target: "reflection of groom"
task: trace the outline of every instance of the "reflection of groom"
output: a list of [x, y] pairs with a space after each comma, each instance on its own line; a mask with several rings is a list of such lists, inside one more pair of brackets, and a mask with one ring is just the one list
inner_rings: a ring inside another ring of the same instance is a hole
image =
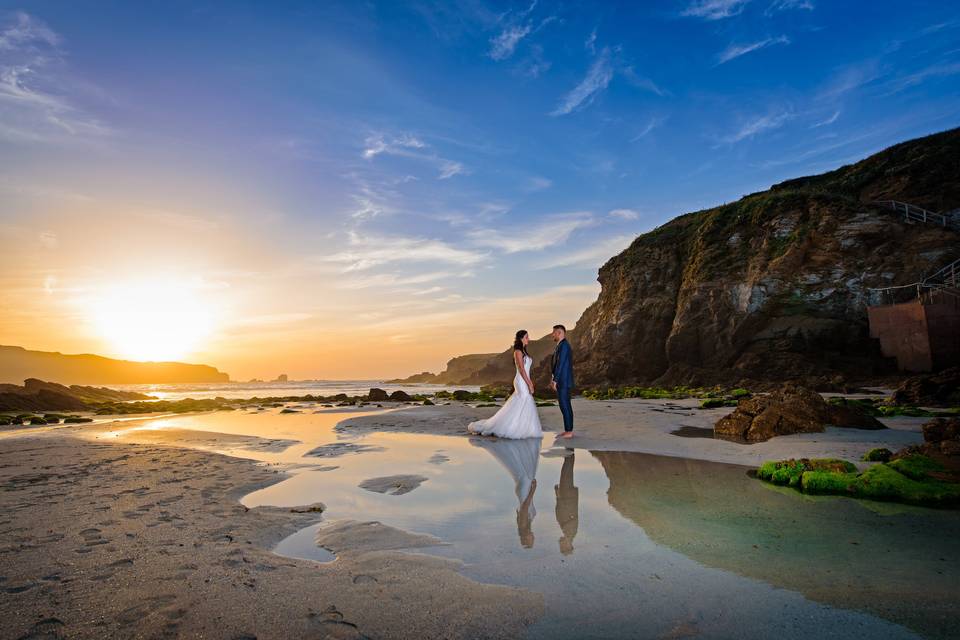
[[564, 433], [560, 437], [573, 438], [573, 414], [570, 396], [574, 384], [572, 362], [573, 358], [572, 350], [566, 338], [566, 331], [564, 325], [554, 325], [552, 336], [557, 345], [551, 361], [551, 381], [550, 386], [557, 394], [558, 404], [563, 417], [564, 427]]
[[563, 460], [559, 483], [555, 487], [556, 500], [555, 515], [563, 535], [559, 540], [559, 547], [562, 554], [569, 555], [573, 553], [573, 542], [578, 530], [578, 506], [579, 490], [574, 484], [574, 451], [568, 448], [569, 455]]

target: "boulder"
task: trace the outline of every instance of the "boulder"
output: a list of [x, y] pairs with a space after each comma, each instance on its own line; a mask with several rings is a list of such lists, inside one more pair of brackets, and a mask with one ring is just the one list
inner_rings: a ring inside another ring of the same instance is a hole
[[453, 399], [460, 401], [468, 401], [473, 398], [474, 394], [468, 391], [464, 390], [455, 390], [452, 394]]
[[896, 405], [935, 406], [955, 406], [960, 405], [960, 367], [953, 367], [936, 373], [913, 376], [903, 381], [892, 395], [892, 403]]
[[960, 439], [960, 418], [953, 418], [947, 419], [939, 418], [930, 421], [922, 425], [923, 438], [926, 443], [940, 443], [944, 441], [956, 440]]
[[405, 392], [401, 390], [397, 390], [389, 395], [389, 399], [393, 401], [405, 402], [410, 401], [413, 399], [410, 395]]
[[371, 388], [367, 395], [367, 399], [372, 402], [378, 402], [387, 400], [389, 396], [385, 390], [378, 388]]
[[787, 384], [780, 389], [767, 395], [741, 399], [734, 412], [720, 419], [714, 427], [714, 434], [719, 437], [750, 442], [765, 441], [774, 436], [800, 433], [823, 432], [827, 424], [845, 428], [882, 429], [884, 425], [854, 405], [840, 406], [830, 405], [817, 393], [805, 387]]

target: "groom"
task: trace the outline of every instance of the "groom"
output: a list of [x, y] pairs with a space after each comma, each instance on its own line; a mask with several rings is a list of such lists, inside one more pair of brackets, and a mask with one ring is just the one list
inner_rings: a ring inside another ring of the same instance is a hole
[[572, 362], [572, 350], [566, 339], [566, 330], [564, 326], [558, 324], [553, 327], [552, 336], [557, 345], [551, 361], [551, 379], [550, 388], [557, 393], [558, 403], [563, 417], [564, 427], [564, 432], [560, 437], [569, 439], [573, 437], [573, 415], [570, 396], [574, 384]]

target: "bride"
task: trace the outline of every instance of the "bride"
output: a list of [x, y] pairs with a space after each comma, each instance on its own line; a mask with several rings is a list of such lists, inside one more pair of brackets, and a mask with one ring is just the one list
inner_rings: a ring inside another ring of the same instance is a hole
[[530, 377], [530, 371], [533, 360], [527, 351], [529, 336], [527, 331], [519, 330], [516, 334], [513, 350], [516, 372], [513, 383], [515, 391], [495, 415], [488, 419], [473, 422], [468, 425], [468, 430], [473, 433], [515, 439], [542, 437], [541, 425], [533, 395], [535, 387]]

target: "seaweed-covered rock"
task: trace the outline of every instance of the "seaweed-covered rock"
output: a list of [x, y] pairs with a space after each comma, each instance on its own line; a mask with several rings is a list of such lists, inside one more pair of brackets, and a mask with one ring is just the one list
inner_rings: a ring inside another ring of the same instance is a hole
[[393, 401], [407, 402], [413, 400], [412, 396], [401, 390], [397, 390], [389, 395], [389, 399]]
[[377, 388], [371, 388], [367, 395], [367, 399], [372, 402], [380, 402], [388, 400], [389, 396], [385, 390]]
[[718, 420], [714, 428], [715, 434], [721, 437], [755, 442], [764, 441], [774, 436], [798, 433], [823, 432], [827, 424], [845, 428], [882, 429], [884, 425], [855, 405], [841, 406], [828, 404], [818, 393], [801, 386], [789, 384], [768, 395], [751, 397], [739, 400], [736, 411]]
[[922, 454], [912, 453], [888, 462], [880, 462], [859, 474], [851, 463], [837, 460], [789, 460], [777, 462], [765, 462], [757, 472], [757, 477], [775, 484], [791, 486], [805, 493], [816, 494], [831, 494], [928, 506], [943, 507], [960, 504], [960, 484], [945, 474], [946, 468], [936, 460]]
[[913, 376], [902, 382], [892, 395], [892, 404], [935, 406], [960, 406], [960, 367], [953, 367], [936, 373], [924, 374]]
[[465, 390], [455, 390], [452, 394], [453, 399], [460, 401], [468, 401], [474, 398], [475, 394]]
[[893, 452], [886, 448], [874, 448], [867, 452], [863, 457], [863, 461], [876, 462], [887, 462], [891, 459]]

